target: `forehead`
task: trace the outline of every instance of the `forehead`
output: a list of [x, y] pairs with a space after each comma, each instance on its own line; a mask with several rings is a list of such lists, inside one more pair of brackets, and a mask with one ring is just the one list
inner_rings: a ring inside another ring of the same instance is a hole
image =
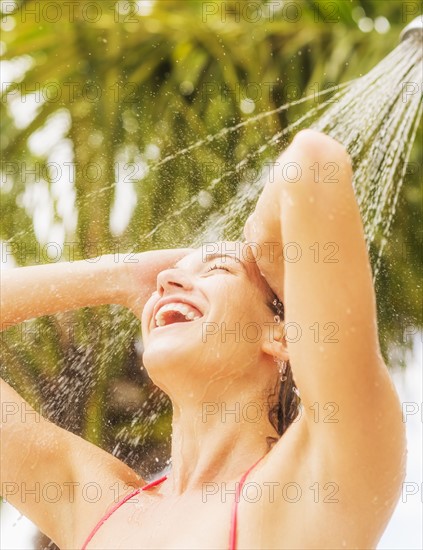
[[250, 248], [247, 243], [239, 241], [218, 241], [216, 242], [206, 242], [189, 254], [180, 260], [177, 264], [180, 267], [189, 267], [191, 264], [199, 262], [206, 263], [211, 259], [220, 258], [224, 261], [226, 259], [232, 259], [248, 268], [252, 264], [256, 265]]

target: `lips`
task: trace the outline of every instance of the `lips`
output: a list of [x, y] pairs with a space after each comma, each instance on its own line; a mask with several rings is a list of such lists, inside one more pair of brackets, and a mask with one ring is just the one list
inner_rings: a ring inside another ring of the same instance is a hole
[[195, 321], [203, 317], [203, 313], [198, 306], [189, 301], [184, 298], [175, 296], [169, 296], [158, 301], [153, 310], [152, 320], [155, 328], [167, 326], [171, 324]]

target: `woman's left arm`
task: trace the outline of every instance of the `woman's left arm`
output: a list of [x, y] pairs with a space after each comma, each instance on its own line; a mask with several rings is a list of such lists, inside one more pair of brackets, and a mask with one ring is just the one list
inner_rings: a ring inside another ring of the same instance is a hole
[[[291, 145], [280, 157], [244, 230], [247, 240], [259, 243], [263, 253], [257, 260], [259, 268], [285, 305], [285, 334], [287, 351], [304, 408], [308, 433], [320, 449], [326, 448], [325, 456], [336, 463], [345, 458], [350, 462], [359, 455], [369, 466], [368, 475], [382, 476], [386, 483], [395, 474], [398, 480], [403, 474], [405, 459], [405, 432], [399, 399], [381, 355], [378, 338], [376, 304], [371, 272], [362, 223], [352, 184], [351, 160], [343, 146], [328, 136], [311, 130], [298, 133]], [[265, 254], [271, 248], [279, 251], [279, 256]], [[270, 248], [265, 242], [274, 242]]]

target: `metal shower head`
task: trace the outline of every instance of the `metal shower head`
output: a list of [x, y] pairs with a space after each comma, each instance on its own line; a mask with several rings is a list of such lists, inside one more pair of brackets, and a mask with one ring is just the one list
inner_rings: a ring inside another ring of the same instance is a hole
[[415, 36], [419, 36], [422, 41], [423, 39], [423, 15], [419, 15], [406, 26], [403, 30], [400, 35], [400, 41], [403, 41], [412, 35]]

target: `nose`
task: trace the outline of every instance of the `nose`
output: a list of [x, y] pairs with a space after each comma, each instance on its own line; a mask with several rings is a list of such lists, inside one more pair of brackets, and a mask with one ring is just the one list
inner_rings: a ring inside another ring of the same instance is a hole
[[180, 268], [170, 268], [172, 269], [167, 269], [159, 273], [157, 277], [157, 290], [160, 295], [163, 295], [165, 291], [170, 291], [174, 290], [181, 289], [188, 291], [193, 289], [192, 281], [189, 275]]

